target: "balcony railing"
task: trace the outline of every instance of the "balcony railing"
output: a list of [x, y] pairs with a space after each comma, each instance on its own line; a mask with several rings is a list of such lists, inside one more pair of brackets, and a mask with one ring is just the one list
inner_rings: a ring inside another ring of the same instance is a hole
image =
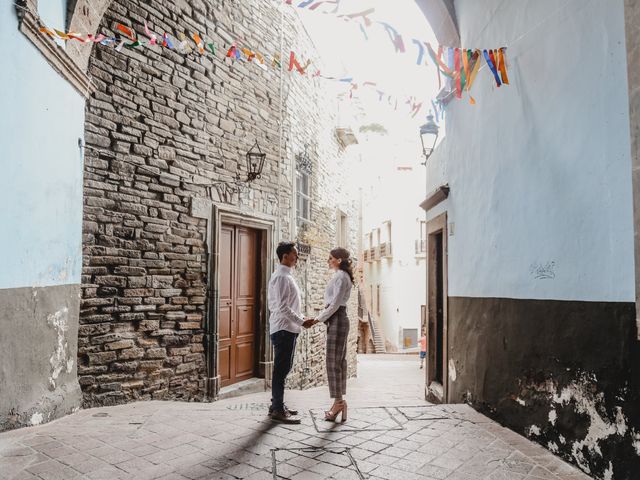
[[415, 251], [416, 255], [423, 254], [427, 253], [426, 252], [426, 240], [416, 240], [415, 243]]
[[392, 247], [391, 242], [384, 242], [386, 243], [381, 243], [379, 247], [379, 254], [380, 258], [391, 258], [392, 256]]

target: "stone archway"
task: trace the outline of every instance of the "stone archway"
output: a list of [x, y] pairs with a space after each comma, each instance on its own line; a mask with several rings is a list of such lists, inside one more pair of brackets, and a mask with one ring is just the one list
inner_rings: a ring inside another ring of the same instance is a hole
[[[67, 25], [68, 31], [96, 34], [104, 14], [112, 2], [112, 0], [69, 0], [67, 10]], [[78, 42], [67, 42], [67, 51], [72, 60], [86, 73], [93, 44], [85, 44]]]

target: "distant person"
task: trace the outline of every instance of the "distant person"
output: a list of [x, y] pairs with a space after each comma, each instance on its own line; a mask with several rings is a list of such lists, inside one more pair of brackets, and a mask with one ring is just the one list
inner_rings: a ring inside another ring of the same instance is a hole
[[328, 261], [329, 268], [335, 272], [325, 288], [324, 298], [325, 308], [316, 318], [315, 322], [324, 322], [327, 327], [326, 352], [326, 365], [330, 396], [334, 401], [333, 405], [325, 414], [325, 421], [335, 421], [339, 414], [343, 423], [347, 420], [347, 401], [343, 398], [346, 393], [347, 375], [347, 343], [350, 325], [347, 315], [347, 305], [354, 282], [354, 276], [352, 264], [349, 252], [343, 248], [331, 249]]
[[284, 403], [284, 391], [286, 378], [292, 367], [297, 337], [302, 327], [308, 328], [315, 323], [312, 319], [304, 319], [301, 313], [300, 291], [292, 273], [297, 263], [298, 253], [294, 242], [281, 242], [276, 249], [276, 253], [280, 262], [270, 279], [268, 289], [268, 304], [270, 312], [270, 336], [274, 351], [274, 357], [272, 379], [272, 397], [268, 415], [275, 421], [290, 424], [300, 424], [300, 419], [296, 410], [288, 409]]
[[420, 348], [419, 356], [420, 360], [420, 369], [423, 369], [424, 359], [425, 361], [426, 355], [426, 347], [427, 343], [426, 334], [423, 334], [418, 343], [418, 344]]

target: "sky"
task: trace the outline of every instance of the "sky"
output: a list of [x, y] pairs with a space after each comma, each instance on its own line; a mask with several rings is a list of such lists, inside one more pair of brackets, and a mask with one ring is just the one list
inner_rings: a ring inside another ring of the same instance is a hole
[[[291, 8], [295, 9], [314, 42], [322, 59], [325, 75], [353, 77], [355, 82], [361, 83], [367, 81], [377, 83], [375, 88], [360, 86], [354, 94], [367, 117], [363, 123], [370, 122], [386, 123], [386, 128], [401, 128], [413, 132], [423, 123], [430, 108], [430, 101], [438, 92], [437, 72], [426, 52], [424, 65], [417, 66], [418, 50], [411, 40], [416, 39], [437, 45], [432, 29], [414, 0], [341, 0], [337, 14], [330, 13], [334, 6], [329, 4], [314, 11], [294, 6], [301, 2], [294, 0]], [[360, 29], [361, 22], [342, 20], [337, 15], [361, 12], [371, 8], [376, 9], [369, 17], [374, 23], [365, 29], [368, 41]], [[385, 22], [393, 27], [403, 36], [406, 53], [397, 53], [384, 27], [376, 22]], [[409, 106], [403, 103], [412, 96], [424, 103], [415, 118], [411, 118]], [[388, 94], [398, 98], [398, 107], [395, 111], [395, 100], [380, 101], [376, 90], [381, 90]]]

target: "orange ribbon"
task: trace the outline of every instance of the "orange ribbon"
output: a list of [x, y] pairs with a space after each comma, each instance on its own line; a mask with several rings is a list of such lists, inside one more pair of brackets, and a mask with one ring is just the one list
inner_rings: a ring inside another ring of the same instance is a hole
[[507, 75], [506, 62], [506, 57], [505, 55], [506, 47], [503, 47], [498, 50], [497, 55], [499, 59], [499, 61], [500, 67], [499, 67], [502, 80], [502, 83], [505, 84], [509, 85], [509, 80]]

